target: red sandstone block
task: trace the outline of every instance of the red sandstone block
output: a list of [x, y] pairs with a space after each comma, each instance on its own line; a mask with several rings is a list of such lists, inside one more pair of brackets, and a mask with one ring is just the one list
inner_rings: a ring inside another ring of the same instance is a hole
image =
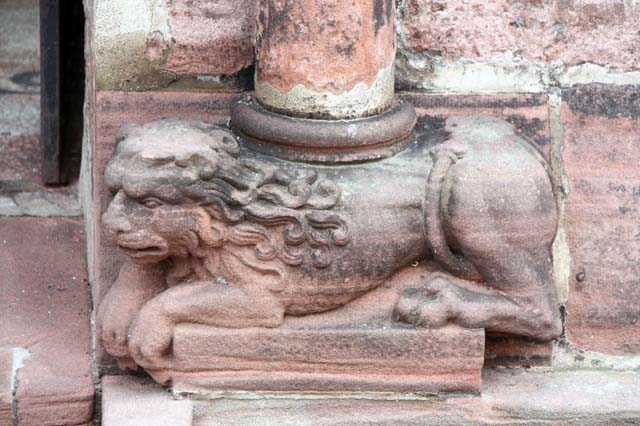
[[315, 329], [295, 329], [296, 319], [289, 319], [281, 329], [251, 329], [247, 330], [215, 329], [193, 325], [177, 327], [174, 339], [175, 366], [171, 371], [151, 372], [154, 377], [171, 381], [174, 390], [180, 392], [223, 391], [345, 391], [430, 392], [478, 391], [480, 387], [480, 372], [483, 362], [484, 334], [482, 330], [467, 330], [455, 327], [431, 330], [388, 326], [361, 328], [334, 328], [328, 325]]
[[638, 24], [640, 17], [640, 3], [621, 0], [604, 1], [600, 0], [552, 0], [535, 2], [500, 0], [493, 1], [477, 0], [407, 0], [401, 10], [400, 31], [402, 35], [400, 48], [446, 60], [470, 59], [481, 61], [490, 61], [499, 58], [520, 58], [536, 63], [558, 61], [571, 65], [590, 62], [621, 70], [630, 70], [640, 67]]
[[185, 0], [168, 0], [167, 5], [170, 25], [175, 42], [163, 67], [180, 75], [213, 74], [232, 74], [253, 63], [257, 13], [257, 0], [226, 0], [211, 2], [196, 2]]
[[514, 125], [518, 133], [536, 143], [547, 156], [550, 148], [549, 117], [548, 97], [544, 95], [530, 95], [526, 94], [510, 95], [437, 95], [405, 92], [400, 94], [403, 99], [412, 103], [421, 119], [416, 130], [429, 130], [450, 116], [463, 115], [489, 115], [497, 117], [509, 122]]
[[17, 391], [15, 395], [19, 426], [75, 425], [91, 420], [93, 409], [93, 380], [91, 370], [88, 291], [86, 276], [85, 243], [82, 220], [65, 218], [6, 218], [0, 220], [0, 273], [3, 278], [0, 305], [4, 308], [0, 312], [0, 347], [22, 354], [22, 365], [15, 376]]
[[564, 160], [571, 191], [566, 204], [565, 224], [571, 255], [570, 295], [567, 310], [567, 331], [570, 341], [582, 349], [615, 354], [640, 354], [640, 228], [640, 107], [637, 101], [637, 94], [640, 88], [636, 86], [608, 87], [602, 86], [588, 86], [565, 91], [563, 96], [562, 119], [565, 127]]
[[192, 426], [192, 403], [188, 400], [173, 400], [167, 392], [159, 386], [145, 379], [127, 376], [103, 376], [102, 381], [102, 426]]
[[274, 398], [235, 398], [231, 395], [213, 400], [193, 400], [194, 417], [199, 426], [243, 426], [254, 425], [267, 426], [300, 425], [327, 426], [415, 426], [436, 425], [459, 426], [499, 426], [513, 425], [526, 426], [576, 426], [637, 425], [640, 420], [640, 375], [636, 372], [582, 371], [549, 372], [525, 370], [497, 369], [486, 373], [482, 394], [429, 397], [403, 394], [377, 395], [361, 395], [357, 398], [340, 398], [329, 395], [307, 397], [303, 395]]

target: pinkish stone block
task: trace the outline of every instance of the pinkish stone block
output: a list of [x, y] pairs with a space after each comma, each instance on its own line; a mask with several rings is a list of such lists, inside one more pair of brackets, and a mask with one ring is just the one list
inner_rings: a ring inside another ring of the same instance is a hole
[[[193, 419], [198, 426], [285, 426], [302, 425], [325, 426], [419, 426], [427, 425], [472, 426], [506, 425], [535, 426], [545, 425], [571, 426], [634, 425], [640, 421], [640, 378], [638, 372], [582, 371], [550, 372], [500, 369], [486, 373], [482, 394], [449, 396], [443, 395], [437, 396], [385, 394], [361, 394], [356, 397], [324, 395], [282, 395], [271, 397], [228, 393], [212, 400], [198, 399], [175, 402], [163, 390], [142, 379], [118, 377], [105, 377], [103, 399], [103, 426], [154, 425], [186, 426], [185, 418], [193, 411]], [[119, 402], [119, 417], [110, 415], [114, 400]], [[190, 403], [189, 414], [186, 408], [174, 406], [179, 403]], [[173, 419], [174, 423], [162, 423], [163, 418]], [[177, 414], [183, 413], [184, 417], [174, 420]]]
[[400, 31], [402, 35], [400, 47], [435, 58], [454, 60], [464, 58], [481, 61], [489, 61], [507, 55], [537, 63], [557, 61], [572, 65], [590, 62], [621, 70], [630, 70], [640, 66], [638, 23], [640, 16], [640, 3], [621, 0], [604, 1], [598, 0], [575, 0], [519, 1], [499, 0], [495, 1], [469, 0], [442, 1], [438, 0], [406, 0], [401, 12]]
[[192, 426], [192, 403], [188, 400], [173, 400], [169, 394], [158, 385], [145, 379], [127, 376], [103, 376], [102, 381], [103, 390], [102, 397], [102, 425], [107, 426]]
[[211, 2], [196, 2], [184, 0], [168, 0], [167, 5], [170, 25], [175, 42], [163, 66], [179, 75], [216, 74], [232, 74], [253, 63], [257, 13], [257, 0], [227, 0]]
[[418, 125], [418, 131], [422, 127], [431, 128], [450, 116], [477, 115], [490, 115], [504, 120], [514, 125], [518, 133], [536, 143], [548, 158], [550, 146], [548, 97], [544, 95], [530, 95], [526, 94], [508, 95], [435, 95], [419, 93], [405, 93], [400, 94], [402, 98], [412, 103], [421, 119]]
[[12, 365], [13, 361], [12, 350], [7, 348], [0, 348], [0, 426], [12, 426], [12, 404], [13, 398], [12, 393], [13, 389], [12, 384]]
[[0, 218], [0, 274], [3, 278], [3, 289], [0, 293], [0, 337], [0, 349], [19, 350], [22, 365], [15, 376], [17, 390], [15, 394], [18, 424], [22, 426], [75, 425], [91, 420], [93, 412], [93, 379], [91, 369], [88, 291], [86, 276], [85, 243], [82, 220], [66, 218]]
[[296, 330], [285, 324], [281, 330], [250, 330], [240, 333], [236, 330], [214, 330], [195, 326], [178, 328], [175, 335], [174, 348], [177, 364], [175, 370], [152, 373], [155, 378], [170, 379], [174, 390], [179, 392], [226, 391], [345, 391], [429, 392], [478, 391], [480, 387], [480, 372], [483, 362], [484, 332], [476, 330], [466, 330], [456, 327], [435, 330], [396, 329], [392, 328]]
[[566, 204], [565, 226], [571, 253], [570, 295], [567, 307], [567, 332], [570, 341], [582, 349], [621, 355], [626, 354], [640, 354], [640, 232], [640, 107], [637, 100], [638, 86], [617, 87], [586, 86], [565, 91], [563, 95], [562, 119], [565, 127], [564, 162], [570, 185], [570, 194]]

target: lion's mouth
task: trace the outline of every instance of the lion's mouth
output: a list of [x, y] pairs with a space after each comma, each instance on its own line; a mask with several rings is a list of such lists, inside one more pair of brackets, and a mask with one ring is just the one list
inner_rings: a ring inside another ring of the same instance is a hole
[[117, 243], [119, 247], [127, 256], [140, 259], [143, 258], [154, 258], [165, 257], [168, 251], [166, 244], [153, 244], [131, 241], [124, 239], [119, 239]]

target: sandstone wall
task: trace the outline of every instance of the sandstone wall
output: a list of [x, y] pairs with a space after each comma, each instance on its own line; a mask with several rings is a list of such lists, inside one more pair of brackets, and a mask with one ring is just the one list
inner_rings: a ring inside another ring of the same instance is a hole
[[[553, 364], [558, 367], [617, 368], [640, 368], [640, 0], [399, 0], [398, 5], [398, 45], [396, 85], [401, 95], [415, 104], [425, 123], [451, 115], [478, 112], [503, 117], [540, 145], [551, 161], [562, 203], [562, 219], [554, 254], [558, 290], [565, 314], [565, 336], [553, 344], [543, 345], [516, 339], [494, 339], [488, 342], [487, 357], [491, 364]], [[224, 122], [238, 92], [251, 89], [256, 0], [191, 1], [187, 0], [95, 0], [87, 3], [88, 29], [89, 87], [86, 142], [85, 203], [91, 237], [90, 258], [94, 298], [98, 302], [113, 278], [103, 273], [105, 264], [113, 260], [113, 249], [105, 243], [99, 231], [99, 217], [108, 197], [102, 183], [102, 173], [114, 146], [114, 131], [125, 121], [173, 115]]]

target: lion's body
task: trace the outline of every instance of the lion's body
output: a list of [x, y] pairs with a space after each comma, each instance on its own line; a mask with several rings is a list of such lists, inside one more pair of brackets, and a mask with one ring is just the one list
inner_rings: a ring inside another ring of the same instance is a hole
[[[449, 283], [458, 298], [453, 307], [433, 303], [416, 307], [402, 298], [398, 305], [398, 318], [441, 326], [451, 318], [466, 326], [542, 337], [558, 333], [558, 321], [549, 249], [556, 231], [557, 215], [552, 186], [542, 155], [514, 134], [510, 125], [485, 119], [449, 121], [447, 141], [440, 133], [427, 134], [405, 151], [386, 159], [366, 163], [334, 166], [303, 165], [240, 151], [228, 132], [199, 123], [157, 122], [132, 133], [122, 142], [107, 171], [107, 180], [116, 195], [102, 221], [122, 248], [137, 264], [169, 263], [169, 269], [161, 285], [171, 287], [144, 306], [162, 305], [154, 300], [170, 300], [173, 321], [191, 321], [220, 326], [279, 325], [284, 315], [303, 315], [335, 309], [384, 283], [391, 275], [416, 262], [433, 258], [449, 273], [486, 284], [465, 283], [485, 289], [477, 293]], [[425, 286], [427, 294], [444, 291]], [[433, 147], [441, 153], [432, 158]]]

